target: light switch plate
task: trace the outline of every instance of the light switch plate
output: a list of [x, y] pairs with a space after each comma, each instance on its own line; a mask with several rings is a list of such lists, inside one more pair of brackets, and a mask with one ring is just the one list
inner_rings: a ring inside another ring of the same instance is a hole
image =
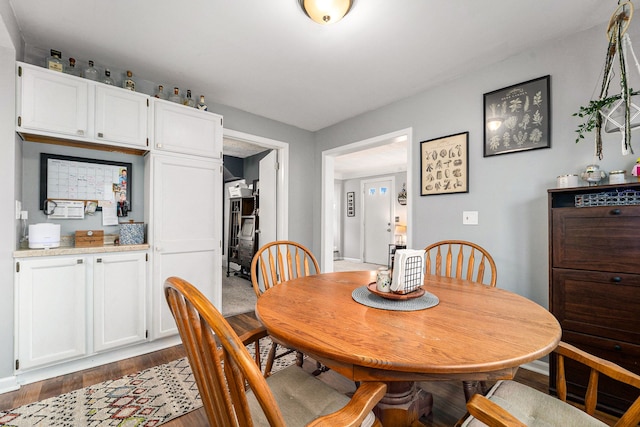
[[478, 225], [478, 211], [463, 211], [463, 225]]

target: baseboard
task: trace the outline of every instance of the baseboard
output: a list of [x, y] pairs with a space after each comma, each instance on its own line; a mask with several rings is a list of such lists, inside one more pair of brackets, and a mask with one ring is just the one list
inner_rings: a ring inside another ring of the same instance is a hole
[[363, 261], [361, 259], [357, 258], [350, 258], [344, 257], [340, 260], [351, 262], [363, 263]]
[[537, 360], [523, 365], [522, 364], [521, 368], [529, 370], [533, 372], [547, 376], [549, 376], [549, 366], [548, 362], [545, 362]]
[[18, 390], [20, 387], [19, 383], [18, 385], [17, 377], [15, 376], [9, 376], [11, 377], [0, 378], [0, 394], [12, 391]]

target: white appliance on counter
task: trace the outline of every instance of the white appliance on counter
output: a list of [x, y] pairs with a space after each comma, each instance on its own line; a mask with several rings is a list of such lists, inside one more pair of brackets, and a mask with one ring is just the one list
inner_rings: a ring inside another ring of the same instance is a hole
[[56, 248], [60, 246], [60, 224], [47, 223], [29, 224], [29, 248], [37, 249], [38, 248]]

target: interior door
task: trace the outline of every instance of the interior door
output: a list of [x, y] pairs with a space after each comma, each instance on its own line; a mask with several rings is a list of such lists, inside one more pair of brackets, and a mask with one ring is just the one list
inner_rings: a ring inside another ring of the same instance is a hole
[[363, 254], [364, 262], [369, 263], [387, 265], [388, 248], [388, 244], [392, 243], [393, 232], [392, 223], [393, 206], [391, 197], [394, 181], [392, 178], [363, 181], [363, 226], [364, 230], [363, 235]]
[[277, 150], [272, 150], [269, 154], [259, 161], [259, 219], [258, 242], [258, 248], [269, 242], [275, 241], [277, 237], [276, 217], [277, 195], [277, 174], [278, 170], [277, 155]]

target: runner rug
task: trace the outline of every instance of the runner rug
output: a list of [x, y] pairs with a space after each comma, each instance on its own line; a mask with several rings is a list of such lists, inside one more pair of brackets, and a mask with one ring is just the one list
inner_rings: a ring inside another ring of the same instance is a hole
[[[157, 426], [201, 407], [202, 403], [187, 359], [183, 358], [169, 363], [153, 367], [140, 372], [100, 383], [41, 401], [29, 404], [7, 411], [0, 411], [0, 426], [35, 427], [105, 427], [109, 426], [128, 427], [150, 427]], [[295, 353], [276, 359], [272, 372], [278, 371], [295, 362]], [[263, 368], [272, 342], [268, 337], [260, 340], [261, 359]], [[248, 350], [254, 355], [253, 345], [249, 345]]]

